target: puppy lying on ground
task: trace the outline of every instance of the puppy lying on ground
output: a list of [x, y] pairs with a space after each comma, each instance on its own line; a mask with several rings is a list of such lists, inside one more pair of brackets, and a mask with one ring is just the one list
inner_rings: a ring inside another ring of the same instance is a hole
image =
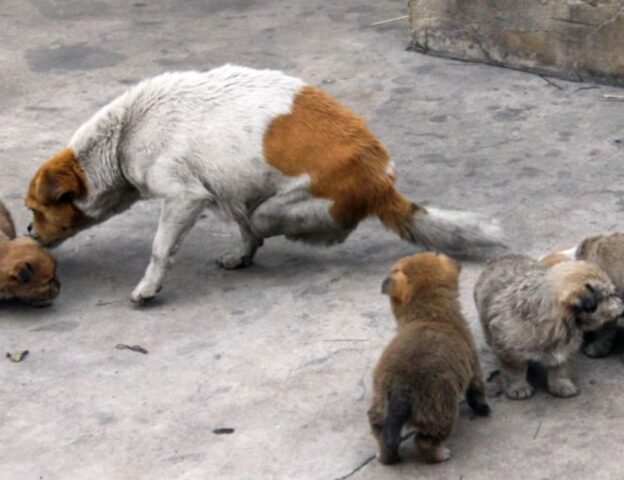
[[247, 267], [265, 238], [281, 235], [312, 244], [331, 244], [344, 241], [361, 220], [373, 215], [407, 241], [459, 255], [470, 254], [480, 255], [501, 244], [499, 227], [488, 219], [472, 213], [426, 208], [413, 203], [394, 190], [395, 172], [388, 153], [361, 118], [315, 87], [279, 72], [228, 65], [209, 71], [167, 73], [142, 82], [100, 110], [75, 133], [68, 146], [43, 164], [31, 179], [26, 204], [33, 212], [33, 236], [46, 245], [55, 244], [130, 207], [139, 198], [160, 198], [164, 202], [147, 272], [132, 294], [134, 302], [142, 302], [154, 297], [161, 287], [167, 267], [188, 231], [205, 208], [217, 209], [238, 223], [242, 238], [241, 246], [223, 255], [218, 264], [227, 269]]
[[426, 462], [441, 462], [450, 458], [450, 452], [442, 443], [450, 434], [457, 416], [458, 404], [465, 395], [469, 406], [479, 415], [489, 415], [490, 409], [486, 401], [482, 371], [472, 335], [460, 309], [458, 297], [458, 279], [460, 267], [447, 256], [429, 252], [403, 258], [393, 265], [390, 275], [382, 284], [382, 292], [390, 296], [391, 304], [398, 326], [398, 333], [384, 351], [374, 372], [374, 396], [368, 413], [370, 425], [379, 445], [379, 461], [385, 464], [399, 462], [399, 447], [402, 427], [407, 424], [416, 428], [415, 445]]
[[12, 218], [4, 204], [0, 200], [0, 299], [16, 298], [35, 305], [43, 305], [49, 303], [58, 295], [60, 286], [55, 276], [56, 263], [53, 257], [35, 241], [27, 237], [15, 238], [15, 230]]
[[622, 314], [624, 305], [616, 293], [614, 285], [603, 271], [595, 265], [582, 261], [563, 262], [549, 267], [524, 255], [508, 255], [492, 262], [483, 270], [475, 286], [474, 297], [487, 342], [499, 359], [503, 375], [505, 394], [512, 399], [526, 399], [534, 393], [534, 389], [526, 379], [528, 363], [532, 361], [541, 363], [547, 370], [548, 392], [557, 397], [570, 397], [578, 394], [578, 388], [570, 379], [568, 371], [568, 360], [580, 346], [584, 332], [598, 329], [607, 322]]
[[[602, 235], [585, 238], [581, 243], [570, 249], [552, 253], [539, 260], [546, 265], [553, 265], [562, 261], [583, 260], [596, 264], [606, 273], [614, 284], [619, 297], [624, 299], [624, 233], [616, 233], [609, 235]], [[607, 355], [611, 352], [616, 335], [618, 319], [614, 319], [595, 332], [583, 347], [583, 352], [590, 357], [602, 357]]]

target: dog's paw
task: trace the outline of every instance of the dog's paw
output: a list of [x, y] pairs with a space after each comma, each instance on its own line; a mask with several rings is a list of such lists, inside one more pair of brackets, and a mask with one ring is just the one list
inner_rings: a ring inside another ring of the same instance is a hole
[[424, 460], [428, 463], [440, 463], [448, 461], [451, 457], [451, 452], [449, 448], [441, 446], [434, 450], [435, 451], [430, 452], [424, 456]]
[[532, 396], [535, 392], [534, 387], [529, 384], [526, 380], [514, 382], [508, 385], [504, 388], [505, 393], [508, 398], [514, 400], [521, 400], [526, 399]]
[[602, 339], [596, 339], [583, 347], [583, 353], [589, 357], [594, 358], [598, 358], [607, 356], [610, 352], [612, 348], [612, 343], [603, 341]]
[[378, 462], [384, 465], [392, 465], [400, 462], [400, 457], [398, 454], [380, 453], [382, 452], [378, 453], [376, 457]]
[[440, 462], [444, 462], [450, 459], [451, 455], [451, 453], [450, 449], [446, 447], [442, 447], [440, 450], [440, 454], [439, 459]]
[[134, 304], [139, 305], [143, 305], [152, 300], [153, 300], [160, 289], [158, 286], [152, 285], [147, 282], [141, 281], [137, 287], [133, 291], [131, 295], [131, 300]]
[[227, 270], [231, 270], [245, 268], [251, 266], [252, 260], [250, 256], [246, 255], [242, 255], [237, 252], [226, 252], [218, 259], [216, 263], [220, 267]]
[[554, 396], [562, 398], [569, 398], [578, 395], [579, 391], [578, 387], [568, 379], [558, 379], [548, 385], [548, 391]]
[[471, 406], [476, 415], [481, 416], [488, 416], [490, 415], [492, 410], [488, 403], [482, 402], [484, 403], [477, 403]]

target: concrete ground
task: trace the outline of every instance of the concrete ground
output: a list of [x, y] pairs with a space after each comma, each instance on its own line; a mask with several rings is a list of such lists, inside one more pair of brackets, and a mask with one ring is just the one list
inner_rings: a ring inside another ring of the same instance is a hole
[[[604, 360], [577, 359], [576, 377], [583, 393], [574, 399], [557, 400], [540, 391], [533, 399], [516, 403], [494, 395], [490, 419], [472, 419], [464, 407], [449, 443], [454, 457], [444, 465], [426, 466], [417, 460], [411, 441], [403, 444], [404, 463], [387, 468], [370, 459], [376, 449], [366, 421], [373, 366], [395, 330], [387, 299], [380, 294], [380, 284], [392, 261], [415, 250], [372, 221], [362, 225], [343, 246], [321, 250], [278, 239], [267, 241], [251, 270], [228, 272], [217, 269], [213, 260], [237, 238], [235, 228], [209, 216], [199, 221], [185, 243], [158, 302], [144, 309], [133, 308], [127, 297], [146, 266], [158, 216], [158, 203], [149, 201], [66, 242], [56, 250], [63, 287], [55, 306], [36, 310], [10, 302], [0, 307], [0, 344], [3, 352], [29, 349], [30, 355], [21, 363], [0, 362], [0, 476], [3, 480], [146, 479], [352, 479], [403, 478], [450, 479], [621, 479], [621, 449], [624, 442], [624, 368], [618, 354]], [[403, 0], [358, 1], [160, 0], [30, 0], [4, 0], [0, 5], [0, 191], [24, 232], [30, 216], [21, 204], [29, 177], [39, 163], [66, 144], [74, 130], [102, 105], [143, 77], [174, 69], [207, 69], [228, 62], [280, 69], [320, 85], [363, 116], [392, 152], [398, 167], [400, 189], [414, 199], [445, 207], [477, 210], [502, 219], [515, 250], [537, 255], [595, 232], [609, 232], [622, 227], [624, 167], [624, 103], [602, 96], [613, 88], [547, 80], [535, 75], [429, 57], [405, 51], [409, 28], [405, 20], [374, 27], [369, 24], [405, 14]], [[462, 302], [481, 348], [485, 370], [495, 368], [478, 328], [471, 289], [481, 265], [466, 262], [462, 275]], [[114, 348], [119, 343], [144, 346], [148, 355]], [[214, 433], [221, 427], [235, 430], [229, 434]]]

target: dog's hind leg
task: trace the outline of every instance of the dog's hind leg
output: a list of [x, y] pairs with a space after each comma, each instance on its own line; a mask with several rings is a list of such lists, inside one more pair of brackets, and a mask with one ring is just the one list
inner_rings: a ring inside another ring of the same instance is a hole
[[205, 205], [204, 200], [195, 198], [165, 198], [157, 231], [153, 244], [150, 262], [142, 279], [132, 293], [131, 298], [133, 302], [141, 304], [153, 298], [161, 288], [166, 271], [185, 236], [193, 225]]
[[262, 204], [251, 214], [251, 225], [255, 235], [260, 238], [266, 238], [280, 235], [284, 235], [289, 239], [317, 245], [331, 245], [344, 241], [354, 228], [348, 228], [335, 221], [330, 212], [332, 202], [326, 199], [313, 197], [307, 190], [301, 189], [273, 197]]
[[480, 370], [473, 378], [470, 383], [466, 392], [466, 400], [469, 406], [477, 415], [484, 416], [488, 416], [491, 411], [490, 407], [487, 402], [485, 387], [482, 373]]
[[255, 254], [258, 248], [263, 245], [263, 239], [258, 237], [252, 232], [250, 228], [241, 224], [239, 226], [242, 238], [242, 242], [238, 249], [231, 251], [227, 251], [217, 260], [217, 264], [222, 268], [230, 270], [232, 269], [245, 268], [251, 266]]

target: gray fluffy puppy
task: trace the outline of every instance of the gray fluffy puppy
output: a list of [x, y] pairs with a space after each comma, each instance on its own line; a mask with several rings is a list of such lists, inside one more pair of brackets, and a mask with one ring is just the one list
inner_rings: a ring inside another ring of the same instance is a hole
[[509, 255], [489, 263], [480, 276], [475, 286], [474, 297], [487, 341], [499, 359], [503, 375], [505, 394], [512, 399], [524, 399], [530, 397], [535, 391], [526, 378], [529, 361], [539, 362], [546, 368], [548, 390], [553, 396], [570, 397], [578, 394], [578, 388], [570, 379], [567, 366], [569, 358], [577, 351], [582, 341], [583, 332], [597, 329], [623, 312], [624, 304], [616, 294], [614, 284], [599, 267], [584, 261], [563, 262], [549, 267], [527, 256], [519, 255]]

